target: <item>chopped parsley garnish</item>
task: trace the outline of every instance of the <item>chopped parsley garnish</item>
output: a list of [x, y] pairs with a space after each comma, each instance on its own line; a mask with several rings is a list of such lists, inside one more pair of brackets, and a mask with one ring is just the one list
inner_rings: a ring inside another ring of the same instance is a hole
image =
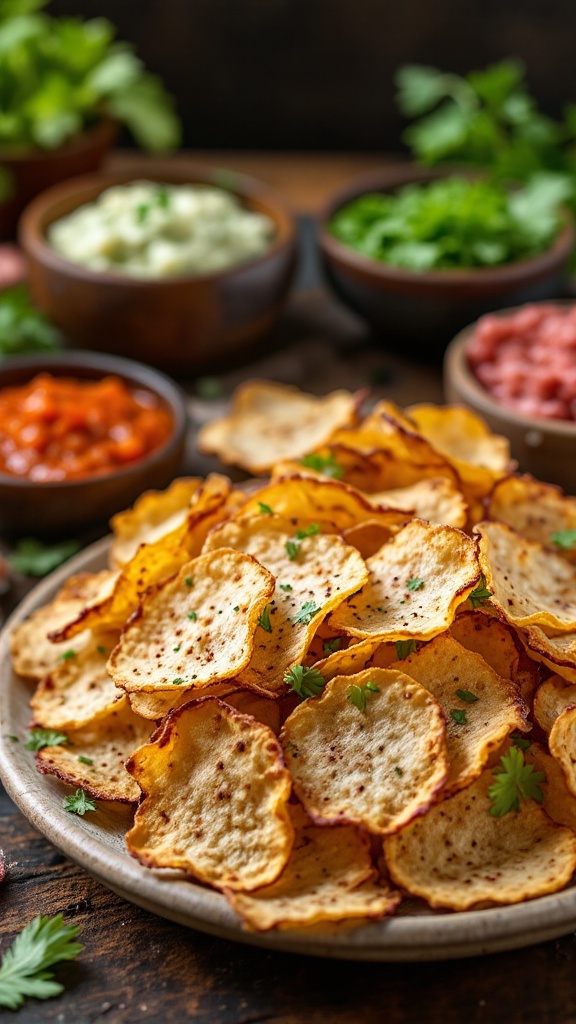
[[305, 456], [299, 461], [302, 466], [324, 474], [331, 478], [339, 480], [343, 478], [344, 473], [344, 469], [337, 461], [332, 453], [326, 456], [314, 453]]
[[192, 577], [186, 577], [185, 580], [185, 585], [190, 589], [193, 585], [193, 581]]
[[170, 206], [170, 194], [168, 189], [165, 186], [159, 185], [156, 191], [156, 202], [159, 207], [167, 210]]
[[349, 687], [347, 698], [354, 705], [362, 712], [366, 712], [366, 697], [367, 693], [379, 693], [380, 691], [378, 687], [370, 680], [362, 687], [354, 684]]
[[272, 508], [268, 505], [262, 502], [258, 501], [259, 514], [273, 515], [274, 513]]
[[332, 639], [324, 641], [323, 644], [323, 652], [328, 655], [340, 650], [342, 642], [342, 637], [337, 637]]
[[304, 603], [300, 611], [293, 616], [292, 621], [295, 624], [301, 623], [307, 625], [311, 622], [312, 618], [322, 609], [312, 600]]
[[68, 742], [68, 736], [60, 732], [46, 729], [34, 729], [30, 731], [30, 737], [28, 741], [25, 745], [25, 749], [36, 752], [48, 746], [55, 746], [64, 744]]
[[424, 587], [424, 582], [422, 579], [414, 577], [416, 578], [410, 578], [407, 580], [406, 587], [407, 590], [413, 592], [420, 590]]
[[184, 683], [184, 679], [180, 677], [176, 677], [176, 678], [172, 680], [172, 684], [175, 685], [180, 685]]
[[494, 769], [495, 783], [488, 789], [488, 796], [491, 801], [490, 814], [497, 817], [502, 817], [511, 811], [518, 811], [520, 807], [520, 801], [532, 799], [539, 803], [543, 802], [543, 793], [538, 783], [547, 781], [544, 773], [535, 771], [534, 766], [525, 763], [523, 751], [513, 745], [507, 754], [502, 756], [500, 765]]
[[80, 762], [89, 766], [93, 766], [93, 759], [90, 758], [84, 755], [79, 755], [78, 758], [79, 762]]
[[240, 608], [240, 606], [236, 605], [233, 609], [234, 612], [239, 612]]
[[146, 221], [150, 212], [151, 207], [149, 203], [140, 203], [136, 208], [136, 217], [137, 223], [141, 224]]
[[74, 659], [76, 656], [76, 652], [74, 649], [70, 649], [62, 653], [61, 658], [62, 660], [66, 661]]
[[266, 605], [258, 620], [258, 625], [262, 628], [268, 633], [272, 633], [272, 626], [270, 621], [270, 617], [268, 605]]
[[19, 737], [15, 735], [9, 733], [7, 738], [11, 740], [12, 742], [19, 743], [20, 741]]
[[173, 652], [176, 653], [178, 653], [181, 649], [182, 644], [180, 644], [173, 648]]
[[294, 538], [286, 542], [285, 549], [290, 560], [295, 560], [298, 556], [300, 549], [300, 542], [307, 537], [320, 533], [320, 525], [317, 523], [313, 523], [306, 528], [297, 530]]
[[479, 697], [468, 690], [458, 689], [456, 692], [456, 696], [461, 700], [469, 704], [476, 703], [479, 699]]
[[550, 538], [555, 545], [560, 548], [565, 550], [569, 550], [576, 546], [576, 529], [554, 532], [550, 536]]
[[398, 766], [394, 766], [394, 772], [400, 777], [402, 777], [404, 773], [402, 768]]
[[62, 913], [54, 917], [38, 916], [31, 920], [16, 937], [4, 954], [0, 968], [0, 1007], [15, 1011], [22, 1006], [26, 998], [47, 999], [58, 995], [65, 989], [62, 984], [54, 980], [52, 971], [47, 969], [62, 961], [73, 960], [83, 948], [81, 944], [74, 941], [78, 932], [78, 925], [64, 925]]
[[480, 583], [476, 587], [470, 594], [468, 599], [474, 609], [476, 609], [487, 601], [492, 596], [492, 592], [487, 589], [485, 577], [482, 575]]
[[522, 751], [528, 750], [532, 745], [530, 740], [518, 734], [511, 734], [510, 739], [512, 744], [516, 747]]
[[99, 654], [104, 655], [108, 652], [107, 651], [106, 647], [102, 645], [98, 645], [97, 650]]
[[289, 592], [293, 590], [293, 587], [289, 584], [279, 584], [279, 587], [282, 591]]
[[320, 696], [326, 684], [326, 680], [317, 669], [307, 667], [302, 665], [293, 665], [285, 674], [283, 678], [284, 683], [287, 685], [303, 700], [307, 698]]
[[63, 802], [64, 809], [72, 813], [82, 816], [87, 812], [96, 810], [96, 805], [94, 801], [90, 799], [84, 790], [80, 788], [71, 795], [65, 798]]
[[187, 613], [188, 620], [189, 619], [194, 622], [197, 621], [198, 616], [196, 612], [195, 611], [191, 611]]
[[403, 660], [416, 651], [416, 641], [412, 639], [407, 640], [400, 640], [395, 642], [396, 653], [398, 660]]
[[459, 725], [467, 724], [466, 710], [451, 709], [450, 716], [455, 723]]
[[81, 546], [79, 542], [72, 540], [52, 545], [47, 545], [35, 538], [23, 538], [16, 545], [13, 552], [8, 556], [8, 560], [13, 568], [19, 572], [37, 577], [41, 577], [48, 574], [79, 551]]

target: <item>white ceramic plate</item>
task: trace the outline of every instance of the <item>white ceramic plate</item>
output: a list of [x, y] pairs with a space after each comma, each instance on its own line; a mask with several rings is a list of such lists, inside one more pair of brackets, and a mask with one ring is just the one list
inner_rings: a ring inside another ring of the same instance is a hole
[[29, 687], [12, 673], [9, 656], [9, 636], [12, 628], [53, 596], [69, 575], [82, 571], [97, 571], [105, 567], [109, 541], [104, 540], [87, 549], [38, 585], [8, 621], [0, 637], [0, 775], [9, 794], [30, 822], [65, 854], [110, 889], [130, 901], [178, 923], [236, 941], [310, 955], [363, 960], [402, 961], [453, 958], [522, 947], [570, 933], [576, 926], [576, 888], [514, 906], [454, 914], [433, 914], [416, 903], [407, 903], [400, 916], [354, 929], [333, 928], [256, 934], [243, 931], [238, 918], [221, 895], [170, 873], [155, 872], [144, 868], [124, 851], [124, 834], [130, 824], [132, 812], [123, 806], [102, 805], [97, 812], [83, 819], [63, 810], [62, 799], [70, 789], [54, 778], [38, 775], [32, 754], [24, 749], [24, 742], [15, 742], [9, 737], [16, 734], [24, 741], [29, 720]]

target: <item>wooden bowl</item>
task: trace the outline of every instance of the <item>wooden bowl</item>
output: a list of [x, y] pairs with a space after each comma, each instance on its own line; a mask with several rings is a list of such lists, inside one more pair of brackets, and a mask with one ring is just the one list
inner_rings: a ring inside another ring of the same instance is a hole
[[497, 267], [416, 272], [382, 263], [359, 254], [336, 239], [328, 230], [329, 221], [344, 206], [361, 195], [371, 192], [392, 192], [408, 183], [425, 183], [447, 174], [445, 170], [424, 170], [411, 164], [400, 164], [355, 180], [331, 200], [319, 221], [319, 244], [326, 277], [341, 299], [370, 323], [382, 337], [387, 346], [432, 361], [441, 356], [454, 333], [483, 314], [492, 310], [561, 295], [565, 288], [566, 268], [575, 238], [572, 223], [567, 221], [550, 249], [537, 256]]
[[[530, 473], [539, 479], [559, 485], [569, 494], [576, 494], [576, 422], [553, 420], [522, 416], [493, 399], [473, 374], [467, 359], [467, 345], [477, 325], [472, 324], [459, 333], [448, 346], [444, 362], [444, 391], [447, 402], [464, 403], [484, 418], [492, 430], [507, 437], [510, 441], [512, 456], [519, 462], [519, 469]], [[517, 308], [502, 311], [500, 315], [505, 316], [517, 312]]]
[[143, 490], [166, 487], [180, 471], [184, 457], [187, 426], [186, 398], [179, 387], [162, 374], [141, 364], [113, 356], [94, 353], [69, 351], [42, 356], [30, 356], [5, 360], [0, 367], [0, 388], [23, 384], [42, 371], [58, 377], [65, 376], [94, 380], [114, 374], [133, 386], [143, 387], [154, 393], [172, 416], [173, 426], [171, 436], [163, 445], [144, 458], [111, 473], [79, 480], [39, 483], [0, 472], [0, 530], [11, 535], [53, 536], [84, 532], [87, 528], [104, 523], [114, 513], [130, 505]]
[[134, 180], [134, 173], [86, 176], [61, 184], [38, 197], [26, 210], [21, 221], [19, 238], [29, 263], [29, 285], [34, 302], [61, 328], [68, 340], [77, 347], [109, 351], [181, 373], [221, 365], [223, 360], [240, 354], [269, 331], [277, 320], [292, 280], [296, 261], [296, 224], [283, 202], [269, 188], [244, 175], [202, 168], [192, 170], [173, 163], [150, 163], [140, 177], [170, 184], [201, 183], [230, 186], [246, 207], [269, 215], [276, 227], [276, 238], [262, 256], [219, 272], [144, 280], [110, 272], [97, 273], [61, 258], [45, 239], [48, 226], [81, 205], [93, 201], [105, 188]]

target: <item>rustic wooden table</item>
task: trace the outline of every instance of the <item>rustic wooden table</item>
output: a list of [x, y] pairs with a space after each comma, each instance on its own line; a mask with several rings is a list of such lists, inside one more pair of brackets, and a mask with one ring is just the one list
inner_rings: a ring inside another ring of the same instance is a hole
[[[66, 921], [78, 923], [84, 950], [77, 961], [55, 969], [66, 990], [61, 996], [42, 1004], [30, 999], [17, 1017], [24, 1024], [40, 1021], [68, 1024], [117, 1024], [198, 1022], [202, 1024], [301, 1024], [464, 1024], [573, 1024], [576, 1020], [576, 944], [574, 935], [524, 950], [476, 959], [426, 964], [365, 964], [303, 958], [230, 943], [180, 927], [126, 903], [71, 863], [30, 826], [0, 787], [0, 841], [8, 866], [7, 880], [0, 887], [0, 955], [15, 935], [34, 915], [63, 913]], [[226, 395], [243, 378], [259, 375], [299, 383], [310, 390], [371, 385], [377, 397], [390, 397], [402, 404], [417, 400], [441, 398], [440, 371], [390, 355], [365, 327], [318, 286], [315, 267], [307, 258], [301, 282], [276, 336], [258, 360], [219, 377]], [[217, 162], [267, 178], [291, 197], [296, 208], [310, 215], [327, 193], [349, 176], [377, 165], [377, 158], [218, 155]], [[33, 583], [20, 577], [2, 600], [5, 614]], [[192, 396], [191, 409], [196, 425], [213, 413], [214, 403]], [[192, 437], [188, 459], [190, 469], [205, 470], [209, 464], [196, 455]], [[212, 155], [202, 154], [204, 162], [212, 162]]]

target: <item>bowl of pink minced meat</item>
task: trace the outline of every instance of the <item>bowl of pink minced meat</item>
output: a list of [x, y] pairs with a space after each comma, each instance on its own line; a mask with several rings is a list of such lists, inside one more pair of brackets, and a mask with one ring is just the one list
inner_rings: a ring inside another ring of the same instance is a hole
[[447, 349], [444, 365], [444, 388], [447, 401], [467, 404], [483, 417], [491, 429], [509, 438], [513, 455], [522, 470], [561, 486], [569, 493], [576, 494], [576, 302], [563, 302], [530, 304], [486, 315], [459, 333]]

